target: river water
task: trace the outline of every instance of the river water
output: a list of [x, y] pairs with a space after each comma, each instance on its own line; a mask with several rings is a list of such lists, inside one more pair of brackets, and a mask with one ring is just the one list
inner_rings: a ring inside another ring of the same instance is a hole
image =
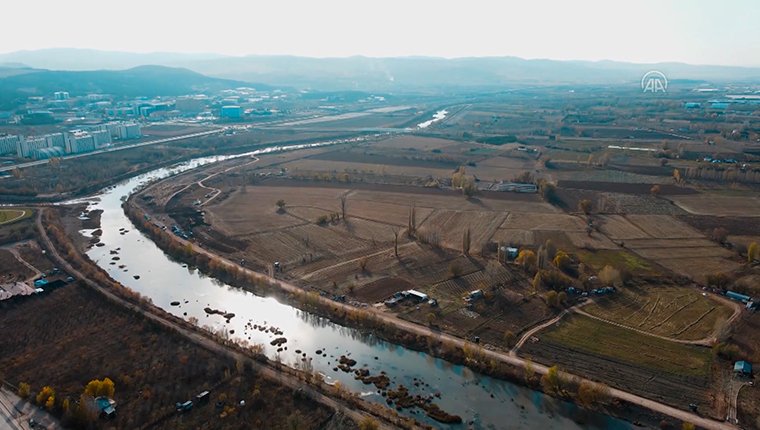
[[[441, 397], [433, 399], [444, 411], [462, 416], [464, 425], [442, 425], [427, 418], [421, 410], [414, 409], [403, 412], [423, 422], [442, 428], [509, 429], [631, 429], [631, 424], [605, 415], [585, 412], [572, 403], [557, 400], [525, 387], [484, 376], [464, 367], [389, 343], [279, 302], [273, 298], [261, 297], [225, 284], [167, 256], [152, 241], [136, 230], [121, 208], [122, 201], [133, 192], [151, 181], [204, 165], [236, 157], [246, 157], [273, 151], [346, 142], [345, 141], [281, 148], [272, 148], [239, 155], [199, 158], [137, 176], [108, 188], [87, 199], [90, 210], [101, 209], [102, 246], [93, 247], [88, 252], [89, 257], [119, 282], [146, 297], [163, 309], [185, 319], [196, 318], [200, 326], [229, 333], [234, 338], [266, 345], [266, 356], [292, 366], [308, 363], [316, 371], [323, 373], [327, 382], [337, 382], [370, 400], [384, 403], [384, 399], [373, 386], [354, 379], [353, 374], [333, 370], [342, 354], [357, 360], [356, 368], [366, 367], [373, 376], [385, 370], [391, 380], [391, 387], [402, 383], [414, 394], [428, 395], [440, 392]], [[279, 353], [269, 343], [278, 335], [253, 329], [253, 325], [278, 328], [287, 339], [286, 350]], [[228, 323], [222, 315], [208, 315], [204, 310], [205, 306], [236, 314]]]

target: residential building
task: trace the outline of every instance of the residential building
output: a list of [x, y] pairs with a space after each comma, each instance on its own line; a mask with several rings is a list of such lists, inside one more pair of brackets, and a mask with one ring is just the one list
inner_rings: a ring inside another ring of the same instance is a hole
[[49, 144], [45, 136], [29, 136], [20, 140], [17, 144], [17, 156], [21, 158], [27, 158], [31, 157], [33, 151], [49, 147]]
[[66, 135], [66, 144], [65, 148], [67, 153], [72, 154], [88, 152], [95, 150], [95, 142], [91, 134], [81, 130], [76, 130]]
[[65, 91], [59, 91], [54, 93], [54, 99], [58, 101], [64, 100], [68, 100], [70, 97], [69, 93]]
[[0, 155], [11, 154], [17, 152], [17, 145], [20, 140], [20, 137], [16, 135], [7, 135], [5, 136], [0, 136]]
[[111, 134], [107, 129], [105, 130], [94, 130], [89, 133], [92, 137], [96, 148], [101, 148], [109, 145], [112, 143]]
[[118, 130], [119, 136], [118, 134], [119, 139], [136, 139], [141, 137], [141, 125], [134, 123], [127, 124], [121, 124]]

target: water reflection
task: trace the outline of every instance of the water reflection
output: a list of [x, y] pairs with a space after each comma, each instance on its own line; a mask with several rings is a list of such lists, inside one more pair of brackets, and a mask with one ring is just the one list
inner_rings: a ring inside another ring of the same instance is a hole
[[[223, 156], [193, 160], [170, 168], [158, 169], [108, 188], [91, 200], [90, 208], [103, 210], [101, 217], [102, 241], [106, 246], [92, 248], [87, 254], [114, 278], [126, 286], [151, 299], [154, 304], [182, 318], [196, 319], [199, 326], [218, 332], [231, 334], [233, 338], [253, 344], [263, 344], [268, 357], [287, 363], [300, 363], [304, 353], [313, 369], [324, 374], [327, 382], [339, 381], [343, 386], [365, 395], [368, 400], [385, 403], [374, 388], [354, 379], [352, 374], [333, 370], [339, 357], [345, 354], [357, 361], [357, 368], [365, 367], [373, 374], [387, 371], [393, 385], [404, 384], [414, 394], [429, 395], [440, 392], [441, 398], [434, 401], [445, 411], [459, 415], [474, 428], [557, 429], [629, 429], [629, 424], [601, 414], [586, 414], [586, 424], [580, 425], [575, 422], [578, 410], [574, 405], [551, 398], [521, 386], [483, 376], [461, 366], [384, 341], [368, 333], [335, 324], [326, 319], [294, 308], [269, 297], [261, 297], [225, 284], [167, 256], [151, 241], [134, 228], [120, 207], [122, 196], [127, 196], [150, 181], [205, 164], [235, 157]], [[276, 328], [287, 340], [280, 351], [269, 343], [278, 336], [271, 332]], [[414, 418], [444, 428], [463, 428], [467, 425], [446, 426], [435, 423], [418, 411], [414, 411]], [[206, 307], [236, 314], [230, 319], [205, 312]], [[114, 250], [128, 273], [111, 264]], [[136, 274], [141, 275], [139, 280], [132, 278]], [[236, 156], [251, 156], [255, 152]], [[123, 235], [119, 229], [128, 229]]]

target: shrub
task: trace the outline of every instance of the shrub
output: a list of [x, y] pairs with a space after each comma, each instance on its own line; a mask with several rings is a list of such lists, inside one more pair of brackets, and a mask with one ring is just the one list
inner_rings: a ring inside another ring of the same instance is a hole
[[18, 386], [18, 394], [21, 398], [25, 399], [29, 397], [31, 393], [31, 388], [29, 384], [24, 382], [20, 382]]

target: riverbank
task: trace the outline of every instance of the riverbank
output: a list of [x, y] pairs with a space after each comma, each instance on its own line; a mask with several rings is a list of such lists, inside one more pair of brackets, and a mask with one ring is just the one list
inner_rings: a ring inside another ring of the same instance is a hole
[[[360, 309], [331, 300], [241, 267], [175, 236], [163, 230], [148, 220], [152, 217], [133, 199], [128, 199], [124, 206], [125, 211], [132, 222], [168, 254], [195, 267], [205, 273], [233, 286], [261, 295], [272, 295], [300, 309], [325, 317], [338, 324], [368, 331], [385, 340], [418, 351], [423, 351], [452, 363], [464, 365], [478, 372], [542, 391], [541, 376], [549, 370], [545, 367], [520, 358], [510, 359], [497, 352], [486, 350], [479, 346], [434, 330], [364, 309]], [[634, 403], [619, 399], [606, 404], [594, 404], [596, 410], [633, 422], [656, 427], [664, 417], [639, 407]], [[571, 389], [562, 391], [564, 400], [573, 400], [580, 380], [569, 376], [568, 381], [573, 381]]]
[[[52, 212], [56, 209], [48, 208], [38, 220], [38, 229], [51, 256], [68, 272], [83, 282], [83, 286], [87, 287], [99, 293], [112, 302], [133, 313], [138, 314], [174, 333], [178, 334], [210, 351], [245, 363], [258, 371], [268, 379], [296, 390], [300, 390], [301, 395], [327, 405], [335, 410], [339, 409], [347, 413], [356, 423], [367, 417], [375, 417], [381, 421], [381, 428], [401, 428], [405, 429], [420, 428], [420, 424], [407, 418], [398, 416], [394, 411], [366, 401], [339, 387], [326, 384], [320, 377], [307, 370], [295, 369], [270, 360], [254, 345], [241, 344], [233, 340], [225, 333], [209, 331], [153, 305], [150, 300], [127, 288], [111, 278], [87, 257], [79, 254], [60, 222]], [[59, 253], [64, 254], [65, 260]]]

